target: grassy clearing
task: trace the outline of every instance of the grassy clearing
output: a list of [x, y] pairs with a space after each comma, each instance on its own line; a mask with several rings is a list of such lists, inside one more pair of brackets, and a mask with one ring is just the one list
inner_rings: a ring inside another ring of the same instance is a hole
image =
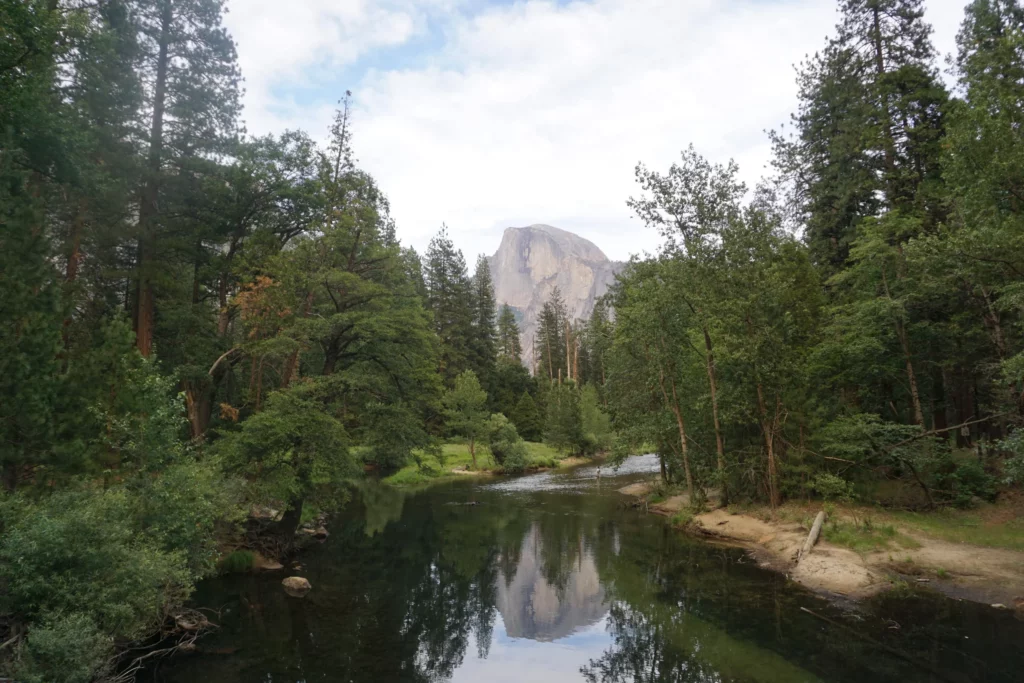
[[[407, 487], [433, 483], [467, 475], [453, 473], [453, 471], [472, 471], [472, 460], [467, 443], [449, 443], [442, 446], [442, 462], [434, 455], [422, 455], [420, 463], [413, 462], [382, 481], [393, 486]], [[556, 468], [565, 457], [549, 446], [542, 443], [526, 442], [529, 463], [527, 468]], [[494, 473], [499, 468], [486, 446], [476, 445], [477, 473], [482, 474]]]

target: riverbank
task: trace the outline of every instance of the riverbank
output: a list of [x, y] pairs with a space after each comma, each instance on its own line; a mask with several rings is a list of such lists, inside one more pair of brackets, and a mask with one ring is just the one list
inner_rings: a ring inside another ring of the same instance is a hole
[[[393, 474], [381, 480], [385, 484], [397, 487], [414, 487], [444, 482], [463, 477], [489, 477], [501, 474], [501, 468], [484, 445], [479, 445], [476, 449], [476, 469], [473, 468], [473, 460], [467, 444], [443, 444], [441, 459], [433, 455], [423, 455], [418, 463], [411, 463]], [[590, 459], [565, 455], [543, 443], [525, 442], [528, 458], [527, 471], [532, 472], [572, 467], [590, 461]]]
[[859, 599], [912, 584], [924, 585], [952, 597], [1018, 610], [1024, 617], [1024, 515], [1020, 514], [1023, 501], [1015, 500], [973, 511], [944, 511], [930, 514], [895, 512], [870, 507], [825, 505], [830, 513], [820, 539], [811, 552], [801, 558], [799, 553], [806, 540], [815, 514], [824, 507], [820, 504], [788, 503], [774, 511], [759, 507], [718, 509], [694, 515], [688, 513], [689, 501], [684, 494], [650, 502], [651, 484], [634, 484], [619, 491], [642, 499], [648, 511], [670, 517], [675, 524], [703, 537], [747, 548], [760, 564], [786, 574], [789, 578], [813, 590], [852, 599]]

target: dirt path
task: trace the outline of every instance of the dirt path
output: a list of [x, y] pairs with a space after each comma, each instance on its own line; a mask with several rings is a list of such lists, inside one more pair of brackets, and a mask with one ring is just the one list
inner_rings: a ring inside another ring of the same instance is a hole
[[[810, 530], [800, 523], [777, 520], [767, 521], [747, 514], [732, 514], [722, 508], [694, 516], [689, 526], [692, 531], [716, 540], [747, 548], [762, 565], [784, 573], [790, 578], [813, 590], [831, 593], [854, 599], [864, 598], [891, 588], [898, 581], [923, 583], [950, 596], [1015, 609], [1024, 616], [1024, 552], [955, 543], [936, 539], [916, 531], [899, 528], [900, 533], [912, 539], [920, 547], [891, 549], [862, 553], [821, 540], [808, 555], [800, 558], [799, 553]], [[688, 496], [680, 495], [649, 506], [650, 512], [670, 516], [689, 506]], [[626, 495], [644, 496], [651, 486], [640, 483], [619, 490]]]

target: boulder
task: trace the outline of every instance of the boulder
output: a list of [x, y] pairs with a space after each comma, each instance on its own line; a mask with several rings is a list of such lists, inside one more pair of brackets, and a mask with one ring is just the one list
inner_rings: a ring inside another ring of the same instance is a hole
[[286, 593], [291, 596], [300, 598], [305, 596], [311, 589], [312, 587], [308, 580], [302, 577], [291, 576], [282, 580], [282, 584]]

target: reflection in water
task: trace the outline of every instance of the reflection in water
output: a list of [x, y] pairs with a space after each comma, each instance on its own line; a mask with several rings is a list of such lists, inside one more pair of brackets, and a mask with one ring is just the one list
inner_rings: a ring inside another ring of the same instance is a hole
[[[583, 627], [597, 623], [608, 611], [605, 594], [592, 553], [582, 546], [576, 554], [576, 561], [566, 565], [569, 574], [561, 578], [560, 584], [553, 583], [545, 576], [544, 567], [553, 563], [543, 561], [553, 553], [545, 548], [540, 523], [534, 523], [523, 540], [518, 562], [514, 574], [506, 576], [503, 571], [499, 572], [497, 608], [502, 617], [506, 633], [513, 638], [527, 638], [539, 641], [553, 641], [571, 634]], [[555, 561], [562, 567], [560, 555]], [[579, 538], [579, 545], [583, 545], [585, 539]]]
[[[1017, 681], [1024, 664], [1024, 625], [1009, 614], [974, 605], [925, 596], [880, 598], [854, 616], [751, 564], [740, 551], [709, 546], [672, 531], [661, 520], [625, 508], [606, 469], [599, 490], [594, 467], [568, 474], [518, 478], [486, 486], [464, 481], [412, 495], [368, 486], [333, 524], [330, 540], [302, 555], [303, 572], [315, 588], [304, 600], [291, 599], [282, 592], [279, 574], [225, 577], [202, 583], [196, 604], [220, 609], [220, 629], [202, 643], [206, 649], [238, 648], [234, 655], [191, 655], [156, 664], [148, 680], [165, 682], [428, 681], [585, 681], [606, 683], [664, 681], [848, 682]], [[843, 631], [800, 610], [805, 606], [847, 626]]]

